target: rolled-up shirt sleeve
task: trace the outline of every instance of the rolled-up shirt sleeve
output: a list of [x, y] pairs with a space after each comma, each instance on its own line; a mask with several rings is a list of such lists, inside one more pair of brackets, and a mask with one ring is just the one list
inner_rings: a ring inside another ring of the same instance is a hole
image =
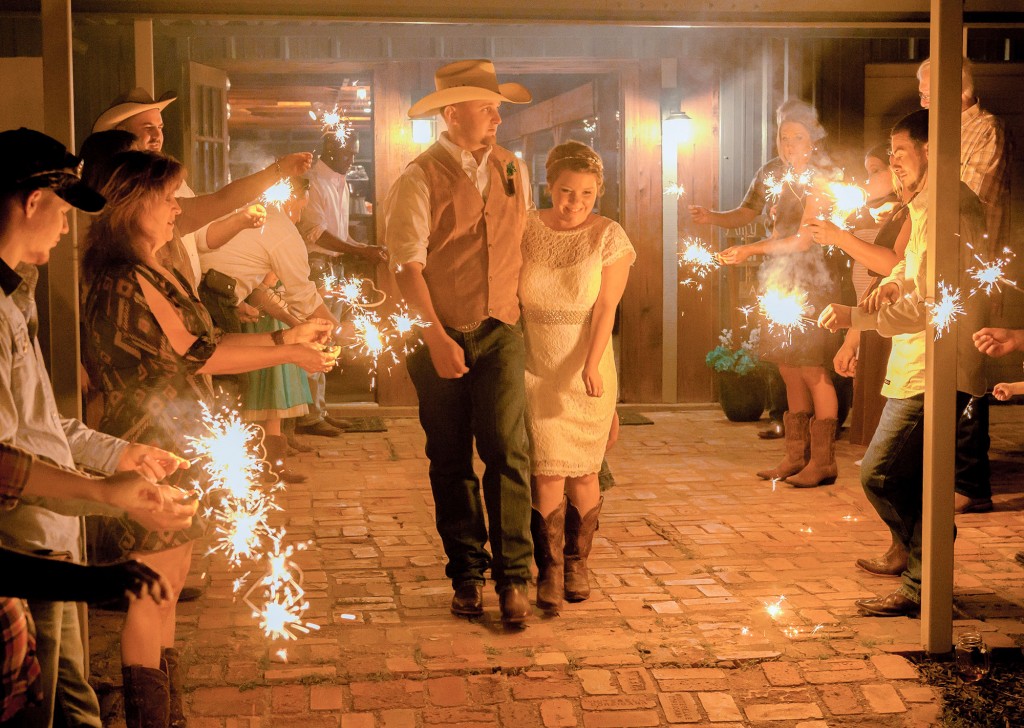
[[115, 472], [123, 452], [129, 443], [125, 440], [93, 430], [77, 419], [63, 417], [61, 421], [75, 464], [108, 474]]
[[0, 442], [0, 511], [12, 509], [16, 506], [28, 480], [34, 459], [30, 453], [8, 444]]
[[416, 262], [426, 267], [428, 241], [430, 229], [430, 195], [425, 175], [417, 165], [413, 164], [408, 167], [394, 184], [384, 202], [384, 238], [392, 271], [403, 265]]

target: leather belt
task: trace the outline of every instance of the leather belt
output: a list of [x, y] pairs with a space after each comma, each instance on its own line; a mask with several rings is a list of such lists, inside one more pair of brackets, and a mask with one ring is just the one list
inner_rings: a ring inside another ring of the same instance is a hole
[[452, 326], [451, 328], [463, 333], [468, 333], [476, 330], [483, 324], [484, 320], [481, 320], [476, 322], [459, 326]]

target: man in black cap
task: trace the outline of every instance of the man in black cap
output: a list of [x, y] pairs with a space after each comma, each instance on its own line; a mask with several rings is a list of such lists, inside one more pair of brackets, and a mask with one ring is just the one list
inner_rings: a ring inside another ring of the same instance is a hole
[[[139, 471], [157, 482], [187, 462], [159, 448], [135, 444], [88, 429], [79, 421], [59, 416], [37, 338], [38, 322], [34, 294], [38, 265], [44, 264], [68, 227], [67, 214], [72, 206], [89, 213], [103, 208], [105, 199], [80, 181], [81, 162], [55, 139], [25, 128], [0, 133], [0, 251], [0, 440], [68, 469], [84, 466], [100, 472]], [[41, 668], [43, 704], [24, 711], [24, 726], [52, 726], [56, 700], [67, 725], [101, 728], [97, 698], [86, 681], [76, 605], [72, 602], [32, 600], [28, 601], [37, 629], [37, 654]], [[12, 509], [0, 513], [0, 545], [75, 562], [82, 561], [80, 516], [92, 513], [120, 516], [121, 511], [75, 500], [39, 498], [22, 500]], [[155, 530], [182, 527], [180, 514], [157, 512], [140, 520]]]

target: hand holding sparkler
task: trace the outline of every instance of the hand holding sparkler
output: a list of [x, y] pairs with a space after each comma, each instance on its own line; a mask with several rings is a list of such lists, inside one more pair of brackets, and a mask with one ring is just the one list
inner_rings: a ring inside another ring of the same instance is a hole
[[115, 468], [116, 472], [137, 471], [143, 476], [155, 482], [159, 482], [179, 469], [184, 469], [190, 467], [190, 461], [168, 451], [150, 445], [139, 443], [130, 443], [122, 452]]
[[694, 223], [703, 225], [704, 224], [712, 224], [712, 218], [713, 212], [705, 207], [697, 205], [688, 205], [688, 211]]
[[814, 242], [822, 246], [829, 247], [841, 247], [842, 232], [836, 224], [830, 220], [820, 219], [813, 219], [803, 225], [806, 228]]
[[832, 303], [827, 305], [822, 311], [817, 320], [818, 325], [834, 333], [841, 329], [847, 329], [851, 327], [852, 323], [852, 307], [836, 303]]
[[1012, 383], [998, 383], [993, 389], [993, 394], [998, 401], [1006, 401], [1016, 395], [1024, 394], [1024, 382], [1016, 382]]
[[743, 262], [751, 256], [758, 252], [752, 249], [752, 244], [744, 244], [731, 246], [721, 251], [718, 255], [718, 260], [724, 265], [735, 265]]
[[123, 471], [108, 476], [98, 481], [101, 485], [98, 495], [102, 502], [125, 511], [128, 516], [154, 530], [178, 530], [188, 527], [196, 509], [196, 504], [187, 502], [185, 493], [173, 487], [155, 483], [143, 475], [133, 471]]
[[882, 305], [892, 304], [899, 300], [900, 296], [899, 286], [893, 282], [889, 282], [876, 288], [868, 293], [859, 304], [859, 308], [867, 313], [875, 313], [879, 311]]
[[1000, 357], [1015, 351], [1024, 350], [1024, 330], [990, 327], [981, 329], [973, 334], [973, 341], [976, 348], [983, 353], [992, 357]]
[[292, 328], [283, 331], [281, 339], [283, 344], [306, 344], [321, 345], [329, 343], [334, 326], [332, 322], [326, 319], [314, 318]]
[[273, 166], [267, 169], [273, 169], [279, 178], [299, 177], [308, 172], [312, 164], [312, 152], [296, 152], [284, 156], [277, 160]]
[[238, 212], [245, 228], [257, 228], [262, 227], [266, 220], [267, 211], [263, 204], [255, 203], [243, 209]]

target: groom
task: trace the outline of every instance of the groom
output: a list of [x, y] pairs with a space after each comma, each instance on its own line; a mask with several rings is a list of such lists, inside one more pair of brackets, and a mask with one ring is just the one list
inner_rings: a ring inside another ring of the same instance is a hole
[[[531, 613], [527, 593], [532, 557], [528, 447], [525, 427], [524, 342], [519, 319], [518, 280], [521, 264], [520, 243], [531, 198], [529, 181], [517, 157], [495, 144], [501, 102], [528, 103], [532, 95], [518, 83], [498, 83], [492, 62], [467, 59], [443, 66], [435, 74], [436, 91], [412, 105], [409, 118], [441, 115], [447, 127], [441, 138], [410, 164], [392, 188], [384, 204], [386, 244], [402, 295], [428, 325], [422, 332], [426, 345], [408, 356], [408, 369], [419, 397], [419, 417], [424, 430], [437, 527], [448, 559], [446, 573], [455, 588], [450, 610], [457, 616], [482, 616], [484, 572], [490, 568], [499, 600], [502, 622], [521, 625]], [[473, 441], [484, 464], [483, 499], [473, 464]]]

